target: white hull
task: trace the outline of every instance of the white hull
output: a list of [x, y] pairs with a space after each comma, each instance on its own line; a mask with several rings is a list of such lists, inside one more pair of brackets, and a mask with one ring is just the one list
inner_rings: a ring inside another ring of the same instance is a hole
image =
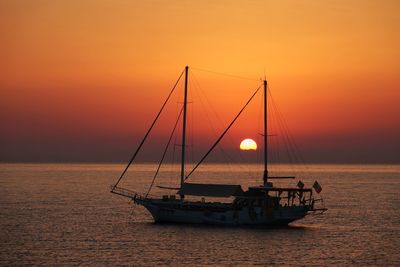
[[165, 202], [161, 200], [153, 199], [138, 199], [135, 202], [144, 206], [149, 211], [156, 222], [161, 223], [179, 223], [202, 224], [227, 225], [257, 225], [262, 226], [283, 225], [287, 225], [291, 222], [302, 218], [307, 215], [307, 207], [301, 206], [280, 207], [273, 209], [269, 209], [261, 207], [243, 207], [239, 209], [235, 209], [228, 204], [203, 203], [191, 202], [182, 202], [178, 200], [173, 202]]

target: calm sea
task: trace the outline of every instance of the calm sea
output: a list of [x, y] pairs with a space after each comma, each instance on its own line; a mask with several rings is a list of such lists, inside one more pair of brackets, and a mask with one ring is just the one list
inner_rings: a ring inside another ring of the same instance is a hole
[[[116, 164], [0, 164], [0, 265], [94, 265], [101, 266], [128, 265], [132, 266], [177, 265], [193, 266], [210, 265], [246, 265], [311, 266], [400, 266], [400, 165], [310, 165], [305, 172], [295, 169], [306, 185], [311, 185], [316, 178], [323, 187], [322, 195], [329, 210], [323, 215], [308, 217], [285, 228], [271, 229], [178, 225], [162, 225], [154, 224], [150, 215], [141, 207], [132, 205], [127, 199], [109, 193], [109, 186], [116, 181], [124, 166]], [[260, 169], [251, 165], [231, 165], [226, 168], [222, 165], [207, 165], [200, 169], [193, 181], [212, 181], [224, 183], [240, 183], [245, 186], [260, 184]], [[143, 164], [134, 167], [121, 185], [139, 191], [145, 191], [157, 165]], [[167, 167], [157, 181], [162, 185], [172, 185], [177, 182], [176, 166]], [[285, 172], [291, 171], [286, 165], [275, 166]]]

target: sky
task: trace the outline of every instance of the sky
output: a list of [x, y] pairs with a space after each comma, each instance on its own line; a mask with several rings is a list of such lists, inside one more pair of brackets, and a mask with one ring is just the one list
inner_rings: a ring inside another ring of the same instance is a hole
[[[328, 1], [82, 1], [2, 0], [0, 4], [0, 162], [100, 162], [128, 161], [184, 67], [189, 64], [189, 118], [197, 120], [190, 123], [194, 143], [201, 153], [224, 128], [261, 83], [260, 79], [267, 78], [269, 87], [306, 162], [337, 163], [400, 163], [400, 2], [362, 0]], [[255, 108], [249, 109], [224, 145], [226, 151], [237, 151], [241, 140], [249, 137], [258, 140], [260, 100], [255, 100]], [[179, 103], [183, 86], [181, 81], [169, 109], [170, 115], [166, 115], [153, 135], [154, 145], [148, 144], [142, 160], [153, 159], [168, 138]], [[203, 69], [248, 78], [244, 79], [214, 74]], [[204, 102], [210, 106], [208, 114]]]

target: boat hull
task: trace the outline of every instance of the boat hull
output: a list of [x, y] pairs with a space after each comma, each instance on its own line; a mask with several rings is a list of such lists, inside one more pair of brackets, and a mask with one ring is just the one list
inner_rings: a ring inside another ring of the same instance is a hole
[[271, 226], [285, 226], [294, 221], [303, 218], [307, 215], [307, 208], [303, 206], [277, 207], [273, 209], [269, 209], [261, 207], [248, 207], [234, 208], [231, 204], [199, 203], [192, 203], [178, 201], [170, 202], [164, 202], [161, 200], [155, 200], [143, 199], [134, 201], [144, 206], [150, 212], [156, 223], [175, 223], [198, 224], [223, 225], [229, 225], [233, 226], [246, 225]]

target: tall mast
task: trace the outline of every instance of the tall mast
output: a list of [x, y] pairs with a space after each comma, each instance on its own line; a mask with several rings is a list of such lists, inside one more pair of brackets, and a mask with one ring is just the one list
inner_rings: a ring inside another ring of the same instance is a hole
[[[185, 176], [184, 170], [185, 160], [185, 156], [186, 136], [186, 121], [187, 105], [187, 101], [188, 81], [188, 66], [186, 66], [185, 69], [185, 85], [184, 89], [183, 116], [182, 138], [182, 144], [181, 163], [181, 188], [183, 185]], [[181, 195], [181, 199], [182, 198], [185, 196]]]
[[264, 80], [264, 174], [263, 179], [264, 185], [267, 185], [268, 179], [268, 168], [267, 147], [267, 142], [268, 138], [267, 129], [267, 82], [268, 81]]

